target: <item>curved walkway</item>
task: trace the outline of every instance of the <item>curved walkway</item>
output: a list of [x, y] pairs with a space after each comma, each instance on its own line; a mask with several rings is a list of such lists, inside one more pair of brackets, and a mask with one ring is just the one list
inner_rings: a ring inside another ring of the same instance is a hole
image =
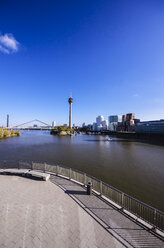
[[108, 248], [121, 247], [164, 247], [164, 243], [159, 239], [143, 228], [132, 221], [95, 195], [90, 196], [86, 195], [85, 189], [79, 185], [71, 181], [55, 176], [51, 176], [51, 181], [46, 182], [15, 176], [0, 175], [0, 248], [19, 248], [23, 247], [36, 248], [42, 247], [53, 248], [83, 248], [110, 247]]
[[[91, 196], [86, 195], [86, 190], [81, 186], [73, 182], [60, 177], [51, 176], [51, 181], [58, 185], [78, 203], [86, 211], [101, 224], [108, 233], [124, 244], [125, 247], [150, 248], [155, 248], [164, 247], [164, 240], [160, 239], [154, 235], [151, 231], [139, 223], [134, 222], [134, 220], [124, 213], [120, 211], [108, 202], [104, 200], [100, 197], [93, 193]], [[104, 247], [113, 247], [109, 243]], [[104, 246], [99, 246], [102, 247]]]

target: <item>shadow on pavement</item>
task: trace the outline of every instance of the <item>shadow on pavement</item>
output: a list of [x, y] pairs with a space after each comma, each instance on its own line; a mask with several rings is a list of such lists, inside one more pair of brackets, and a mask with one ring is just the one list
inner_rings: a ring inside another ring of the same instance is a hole
[[86, 192], [86, 191], [70, 190], [65, 190], [65, 193], [70, 194], [84, 195], [88, 194]]

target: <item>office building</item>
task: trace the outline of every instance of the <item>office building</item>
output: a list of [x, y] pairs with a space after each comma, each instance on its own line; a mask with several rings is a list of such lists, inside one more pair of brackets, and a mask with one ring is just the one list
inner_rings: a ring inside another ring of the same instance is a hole
[[145, 133], [164, 134], [164, 119], [160, 119], [162, 120], [149, 121], [141, 122], [136, 123], [135, 127], [134, 128], [137, 133]]
[[53, 128], [56, 127], [56, 122], [54, 121], [53, 120], [52, 125]]
[[101, 122], [102, 126], [102, 129], [105, 130], [103, 131], [108, 130], [108, 122], [109, 121], [105, 120]]
[[120, 115], [112, 115], [108, 117], [109, 123], [115, 123], [122, 122], [122, 116]]
[[135, 114], [133, 113], [129, 113], [122, 116], [122, 128], [121, 126], [122, 131], [134, 131], [135, 118]]
[[120, 115], [112, 115], [108, 117], [109, 123], [109, 130], [112, 131], [116, 131], [119, 123], [122, 123], [122, 116]]

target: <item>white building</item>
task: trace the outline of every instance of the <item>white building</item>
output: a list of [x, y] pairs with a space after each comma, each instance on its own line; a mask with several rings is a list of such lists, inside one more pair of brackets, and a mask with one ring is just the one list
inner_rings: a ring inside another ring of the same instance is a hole
[[96, 120], [97, 125], [99, 125], [104, 121], [104, 117], [101, 115], [97, 117]]
[[52, 125], [53, 128], [56, 127], [56, 122], [54, 121], [53, 120]]
[[105, 118], [101, 115], [96, 118], [96, 122], [93, 123], [93, 127], [92, 130], [95, 131], [101, 131], [108, 130], [108, 121], [103, 119]]
[[102, 122], [102, 129], [104, 130], [108, 130], [108, 122], [109, 121], [105, 120], [103, 121]]

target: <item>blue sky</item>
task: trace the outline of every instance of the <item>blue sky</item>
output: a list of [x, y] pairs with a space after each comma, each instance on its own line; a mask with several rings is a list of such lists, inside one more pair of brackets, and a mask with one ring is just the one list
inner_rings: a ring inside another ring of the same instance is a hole
[[59, 124], [68, 123], [68, 98], [71, 92], [74, 99], [73, 108], [73, 123], [79, 124], [83, 122], [92, 123], [98, 115], [102, 114], [106, 119], [109, 115], [133, 112], [142, 120], [164, 119], [164, 0], [153, 0], [51, 0], [7, 0], [0, 0], [0, 90], [1, 94], [0, 103], [2, 107], [0, 113], [0, 125], [4, 125], [6, 121], [6, 115], [10, 113], [10, 121], [13, 125], [32, 120], [37, 118], [50, 124], [54, 119]]

